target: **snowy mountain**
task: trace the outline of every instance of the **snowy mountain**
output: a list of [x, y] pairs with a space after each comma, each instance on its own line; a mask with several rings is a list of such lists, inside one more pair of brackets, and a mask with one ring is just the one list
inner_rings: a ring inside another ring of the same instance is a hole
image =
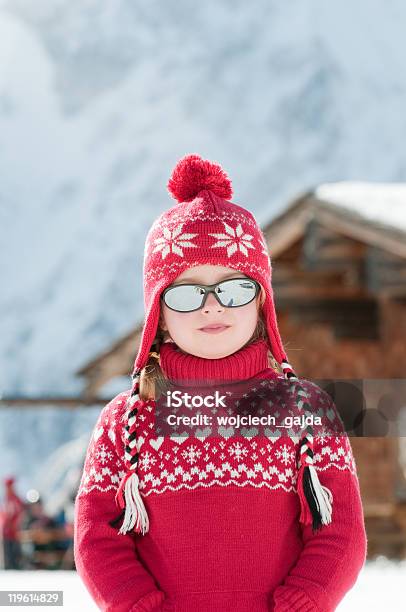
[[262, 224], [269, 221], [295, 194], [323, 182], [346, 180], [405, 181], [406, 173], [404, 156], [406, 89], [404, 69], [406, 5], [400, 0], [325, 1], [321, 0], [257, 0], [256, 4], [235, 0], [209, 0], [204, 3], [122, 0], [83, 0], [79, 4], [61, 0], [3, 0], [0, 4], [0, 237], [1, 248], [0, 345], [0, 390], [4, 394], [80, 393], [81, 382], [73, 377], [76, 370], [142, 319], [142, 255], [146, 232], [156, 215], [174, 203], [165, 188], [175, 162], [191, 151], [221, 163], [233, 182], [235, 202], [250, 208]]

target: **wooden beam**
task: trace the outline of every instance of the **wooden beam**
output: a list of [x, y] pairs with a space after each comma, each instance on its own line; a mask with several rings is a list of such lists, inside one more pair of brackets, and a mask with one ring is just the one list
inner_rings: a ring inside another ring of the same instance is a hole
[[0, 408], [17, 407], [30, 408], [34, 407], [39, 408], [43, 408], [51, 406], [74, 408], [84, 406], [99, 405], [103, 406], [110, 402], [112, 398], [90, 397], [62, 397], [54, 396], [34, 397], [2, 396], [0, 400]]
[[278, 261], [275, 265], [273, 273], [273, 283], [276, 299], [289, 297], [299, 299], [307, 297], [347, 299], [366, 299], [370, 297], [363, 287], [356, 283], [348, 281], [349, 271], [325, 270], [315, 270], [309, 271], [299, 267], [293, 262]]
[[368, 295], [364, 290], [350, 287], [334, 286], [329, 287], [310, 285], [301, 287], [287, 286], [279, 287], [277, 283], [273, 283], [273, 285], [275, 296], [275, 300], [278, 304], [285, 300], [289, 300], [292, 302], [296, 302], [308, 299], [328, 300], [333, 299], [340, 300], [344, 302], [348, 300], [361, 299], [368, 299]]
[[365, 272], [367, 286], [371, 292], [383, 292], [387, 295], [406, 296], [406, 260], [392, 254], [388, 253], [381, 248], [373, 246], [369, 246], [366, 253]]
[[307, 224], [303, 242], [301, 258], [300, 262], [304, 269], [311, 271], [321, 271], [344, 272], [346, 276], [346, 284], [357, 285], [363, 284], [363, 273], [366, 245], [352, 238], [349, 238], [335, 232], [330, 227], [325, 227], [319, 222], [318, 218], [313, 218]]
[[316, 295], [308, 299], [287, 299], [279, 295], [276, 301], [276, 308], [286, 313], [297, 325], [305, 325], [320, 324], [329, 325], [337, 338], [379, 339], [379, 306], [376, 300], [372, 298], [366, 299], [350, 299], [344, 300], [340, 297], [336, 299], [317, 299]]

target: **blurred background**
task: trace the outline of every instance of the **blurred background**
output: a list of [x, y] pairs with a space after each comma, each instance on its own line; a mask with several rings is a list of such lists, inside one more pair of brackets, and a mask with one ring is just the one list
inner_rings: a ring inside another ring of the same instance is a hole
[[[130, 373], [139, 342], [143, 317], [142, 262], [146, 233], [156, 216], [174, 204], [165, 187], [177, 159], [191, 152], [220, 163], [232, 180], [235, 201], [252, 211], [264, 230], [273, 263], [273, 281], [281, 335], [294, 369], [304, 378], [381, 380], [380, 388], [394, 401], [382, 414], [392, 424], [405, 408], [406, 322], [406, 75], [404, 70], [406, 6], [402, 0], [307, 0], [275, 1], [208, 0], [204, 3], [125, 0], [81, 0], [0, 0], [0, 453], [1, 584], [6, 588], [65, 589], [66, 608], [96, 609], [74, 572], [72, 547], [74, 500], [90, 435], [101, 408], [116, 394], [130, 387]], [[355, 587], [348, 593], [338, 610], [380, 609], [403, 610], [400, 595], [406, 572], [406, 454], [404, 429], [386, 436], [355, 437], [351, 440], [359, 472], [369, 542], [368, 561]], [[377, 397], [371, 392], [365, 408], [376, 409]]]

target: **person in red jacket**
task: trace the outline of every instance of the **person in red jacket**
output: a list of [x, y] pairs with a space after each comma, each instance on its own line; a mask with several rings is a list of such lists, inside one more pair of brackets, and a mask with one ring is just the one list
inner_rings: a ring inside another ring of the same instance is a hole
[[[74, 551], [76, 570], [100, 609], [113, 612], [141, 611], [218, 612], [232, 607], [235, 612], [332, 612], [355, 583], [366, 559], [367, 543], [361, 497], [353, 453], [332, 397], [313, 382], [298, 378], [290, 364], [279, 333], [271, 283], [271, 260], [263, 233], [251, 212], [230, 201], [232, 193], [230, 180], [219, 165], [190, 154], [177, 163], [167, 187], [178, 203], [157, 218], [147, 236], [144, 254], [144, 326], [131, 378], [131, 387], [114, 397], [102, 410], [92, 432], [79, 489], [75, 500]], [[203, 418], [191, 434], [186, 416]]]
[[5, 493], [2, 511], [2, 535], [4, 555], [4, 569], [20, 569], [21, 549], [18, 532], [24, 508], [24, 504], [17, 494], [14, 488], [15, 477], [8, 477], [4, 479]]

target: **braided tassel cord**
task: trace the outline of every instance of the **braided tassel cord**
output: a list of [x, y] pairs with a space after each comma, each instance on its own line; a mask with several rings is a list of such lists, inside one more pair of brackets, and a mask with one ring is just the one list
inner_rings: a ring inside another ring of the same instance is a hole
[[[333, 496], [330, 490], [321, 484], [318, 477], [317, 471], [313, 463], [313, 429], [309, 424], [306, 428], [306, 433], [302, 438], [300, 442], [300, 453], [297, 478], [297, 489], [299, 497], [301, 510], [299, 521], [303, 524], [312, 524], [313, 533], [321, 529], [322, 526], [330, 524], [332, 520], [332, 508]], [[297, 394], [297, 404], [305, 413], [310, 411], [310, 405], [303, 398], [307, 398], [306, 394], [297, 377], [294, 373], [287, 359], [282, 361], [282, 368], [285, 378], [289, 380], [294, 380], [298, 389]]]
[[118, 491], [116, 495], [116, 501], [120, 507], [125, 509], [123, 523], [118, 533], [123, 535], [135, 527], [135, 531], [144, 535], [149, 527], [148, 516], [138, 489], [139, 482], [138, 475], [134, 472], [128, 472], [121, 483]]
[[125, 451], [125, 459], [127, 464], [129, 464], [129, 470], [122, 480], [116, 494], [115, 499], [116, 503], [123, 511], [120, 516], [114, 523], [123, 518], [123, 522], [118, 532], [119, 534], [123, 535], [135, 528], [135, 531], [143, 535], [149, 530], [149, 522], [148, 515], [139, 490], [139, 479], [136, 471], [138, 460], [136, 433], [136, 415], [138, 411], [136, 405], [139, 399], [139, 371], [133, 375], [133, 387], [130, 395], [127, 401], [126, 412], [127, 423], [125, 426], [125, 436], [126, 440]]

